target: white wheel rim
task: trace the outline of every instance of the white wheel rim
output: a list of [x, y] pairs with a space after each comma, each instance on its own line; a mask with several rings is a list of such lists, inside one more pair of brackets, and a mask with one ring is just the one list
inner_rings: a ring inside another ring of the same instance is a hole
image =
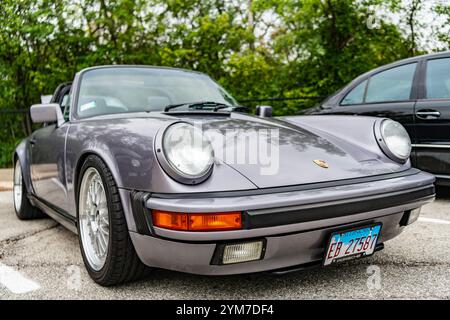
[[16, 161], [14, 172], [14, 184], [13, 189], [14, 203], [16, 211], [18, 211], [21, 209], [23, 192], [22, 191], [22, 176], [20, 162]]
[[82, 244], [82, 248], [90, 266], [97, 272], [104, 266], [108, 252], [109, 240], [109, 215], [107, 203], [106, 194], [100, 174], [95, 168], [90, 167], [84, 173], [81, 184], [79, 200], [79, 217], [80, 235]]

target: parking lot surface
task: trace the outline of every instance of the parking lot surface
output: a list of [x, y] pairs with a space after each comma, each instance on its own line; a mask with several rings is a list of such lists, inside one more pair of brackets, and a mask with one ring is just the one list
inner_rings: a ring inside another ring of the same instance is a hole
[[94, 283], [89, 277], [84, 268], [76, 236], [52, 220], [19, 221], [15, 216], [10, 191], [0, 192], [0, 299], [342, 299], [400, 299], [405, 298], [450, 299], [450, 195], [448, 190], [443, 190], [435, 202], [424, 207], [420, 220], [407, 229], [398, 237], [386, 243], [385, 249], [369, 258], [347, 262], [342, 265], [308, 270], [277, 276], [270, 274], [258, 274], [214, 277], [198, 276], [156, 269], [147, 279], [125, 285], [108, 288], [104, 288]]

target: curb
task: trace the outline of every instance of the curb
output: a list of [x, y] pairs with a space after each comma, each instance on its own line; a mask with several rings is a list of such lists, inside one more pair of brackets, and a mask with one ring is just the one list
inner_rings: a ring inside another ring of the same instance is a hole
[[4, 182], [0, 181], [0, 192], [7, 191], [11, 191], [13, 188], [13, 183], [11, 182]]
[[5, 191], [11, 191], [13, 188], [13, 169], [9, 168], [5, 168], [0, 169], [0, 192]]

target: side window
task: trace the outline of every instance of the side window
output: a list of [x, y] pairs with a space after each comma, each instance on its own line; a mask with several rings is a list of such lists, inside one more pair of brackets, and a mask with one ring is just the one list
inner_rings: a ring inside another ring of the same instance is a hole
[[62, 111], [63, 109], [63, 114], [65, 121], [67, 121], [69, 120], [70, 106], [70, 94], [68, 93], [64, 95], [61, 105]]
[[63, 97], [63, 98], [61, 102], [61, 108], [63, 108], [64, 109], [67, 105], [69, 98], [69, 94], [65, 94]]
[[369, 81], [365, 102], [383, 102], [396, 101], [409, 100], [413, 83], [413, 79], [417, 63], [413, 63], [393, 68], [379, 73], [371, 77]]
[[341, 105], [345, 105], [362, 104], [364, 101], [364, 95], [366, 87], [367, 81], [368, 80], [365, 80], [350, 91], [344, 98], [341, 102]]
[[436, 59], [427, 61], [426, 78], [426, 97], [429, 99], [446, 99], [450, 98], [450, 58], [444, 58], [440, 59]]

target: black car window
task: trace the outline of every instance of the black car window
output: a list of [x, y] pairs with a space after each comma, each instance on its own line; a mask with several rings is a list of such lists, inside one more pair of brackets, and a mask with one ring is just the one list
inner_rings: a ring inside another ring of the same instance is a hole
[[444, 58], [438, 59], [429, 60], [427, 64], [426, 77], [426, 97], [429, 99], [443, 99], [450, 98], [450, 58]]
[[410, 64], [404, 65], [381, 72], [371, 77], [369, 81], [365, 101], [366, 103], [375, 102], [382, 102], [395, 101], [410, 100], [410, 96], [411, 92], [414, 75], [417, 63], [412, 63]]
[[368, 80], [365, 80], [352, 89], [344, 98], [341, 102], [341, 105], [345, 105], [362, 104], [364, 101], [364, 95], [366, 87], [367, 81]]

